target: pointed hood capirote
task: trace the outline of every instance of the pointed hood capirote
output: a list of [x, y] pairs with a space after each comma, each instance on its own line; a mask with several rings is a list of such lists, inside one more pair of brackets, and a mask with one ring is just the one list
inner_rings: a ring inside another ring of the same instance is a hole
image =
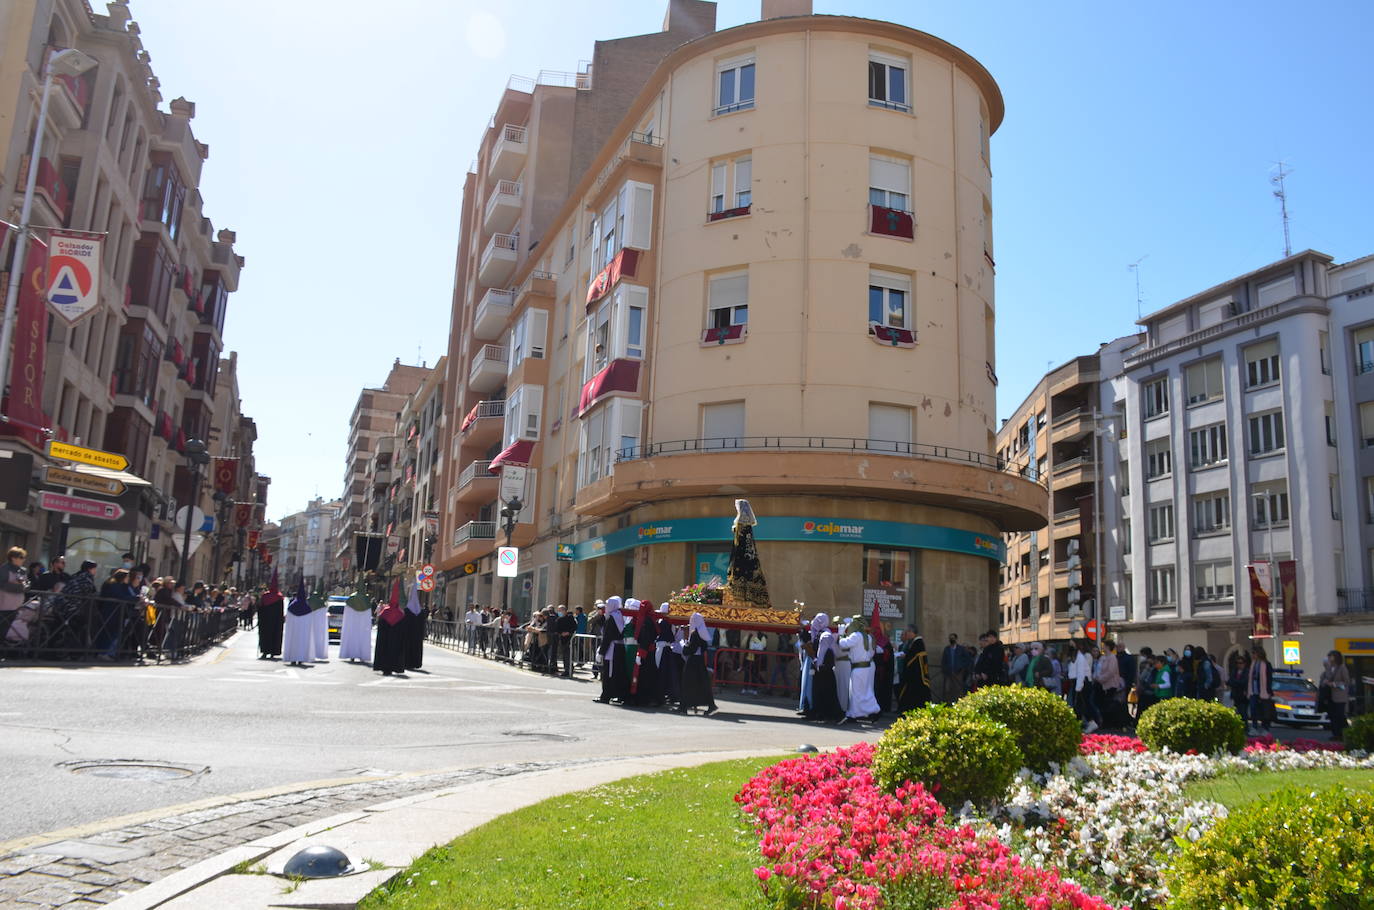
[[289, 613], [295, 616], [302, 616], [307, 615], [312, 612], [310, 604], [308, 602], [308, 594], [303, 579], [299, 583], [297, 593], [287, 608]]
[[264, 593], [260, 599], [260, 604], [269, 606], [274, 605], [282, 601], [283, 597], [279, 589], [278, 570], [274, 568], [269, 583], [268, 590]]

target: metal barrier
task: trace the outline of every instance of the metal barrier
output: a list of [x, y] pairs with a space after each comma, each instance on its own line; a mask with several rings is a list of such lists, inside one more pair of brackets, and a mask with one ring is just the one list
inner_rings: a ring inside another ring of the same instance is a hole
[[75, 661], [110, 660], [180, 660], [202, 651], [237, 630], [240, 621], [238, 609], [185, 608], [148, 605], [140, 600], [120, 600], [89, 594], [30, 592], [18, 609], [0, 611], [0, 660], [52, 660]]
[[797, 653], [737, 648], [715, 648], [710, 652], [713, 681], [716, 686], [739, 686], [743, 694], [786, 695], [798, 693], [800, 689], [800, 666]]
[[[526, 626], [513, 629], [505, 629], [492, 624], [470, 626], [464, 621], [430, 621], [426, 640], [434, 645], [469, 654], [528, 668], [541, 673], [564, 672], [564, 657], [552, 642], [552, 633], [544, 633]], [[584, 634], [574, 634], [570, 643], [568, 655], [574, 675], [585, 673], [592, 677], [599, 676], [599, 663], [596, 658], [596, 637]]]

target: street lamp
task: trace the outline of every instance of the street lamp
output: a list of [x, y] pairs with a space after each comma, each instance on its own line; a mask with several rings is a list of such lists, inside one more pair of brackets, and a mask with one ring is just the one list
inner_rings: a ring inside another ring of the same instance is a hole
[[186, 514], [181, 552], [178, 580], [184, 584], [188, 583], [187, 574], [189, 558], [189, 550], [192, 524], [198, 498], [202, 468], [211, 460], [204, 442], [198, 439], [189, 439], [186, 444], [186, 459], [192, 471], [192, 476], [190, 497], [185, 508]]
[[0, 331], [0, 387], [8, 381], [10, 354], [16, 311], [18, 290], [24, 279], [24, 266], [31, 229], [30, 222], [51, 89], [54, 75], [77, 76], [96, 66], [99, 61], [78, 50], [69, 48], [55, 51], [48, 59], [42, 87], [40, 106], [28, 166], [27, 183], [23, 198], [15, 248]]
[[[513, 495], [510, 500], [506, 502], [500, 512], [506, 537], [506, 547], [509, 548], [512, 544], [512, 535], [519, 514], [523, 506], [522, 500]], [[510, 577], [506, 576], [504, 580], [502, 605], [503, 611], [509, 609], [509, 597]]]

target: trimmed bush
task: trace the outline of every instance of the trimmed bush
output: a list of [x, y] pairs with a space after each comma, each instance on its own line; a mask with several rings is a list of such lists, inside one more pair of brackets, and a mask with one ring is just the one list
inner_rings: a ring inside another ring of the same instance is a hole
[[986, 686], [960, 700], [957, 707], [977, 714], [1004, 725], [1012, 734], [1025, 759], [1026, 767], [1037, 772], [1047, 772], [1051, 763], [1063, 765], [1078, 755], [1082, 736], [1078, 721], [1073, 711], [1063, 699], [1040, 687], [1002, 686]]
[[1196, 752], [1208, 756], [1220, 751], [1239, 753], [1246, 746], [1246, 735], [1244, 723], [1235, 711], [1218, 703], [1186, 698], [1175, 698], [1162, 701], [1152, 706], [1141, 715], [1137, 725], [1137, 735], [1151, 751], [1161, 751], [1166, 748], [1178, 753]]
[[1003, 796], [1024, 760], [1012, 734], [1005, 726], [974, 713], [945, 705], [932, 705], [905, 714], [892, 724], [877, 743], [872, 768], [875, 781], [887, 792], [893, 792], [906, 781], [923, 784], [947, 807], [960, 807], [967, 801], [982, 805]]
[[1351, 719], [1343, 735], [1343, 740], [1348, 750], [1362, 750], [1368, 752], [1374, 752], [1374, 714], [1364, 714]]
[[1274, 909], [1368, 907], [1374, 890], [1374, 793], [1336, 788], [1317, 793], [1290, 788], [1236, 811], [1186, 847], [1168, 874], [1173, 908], [1228, 907], [1260, 907]]

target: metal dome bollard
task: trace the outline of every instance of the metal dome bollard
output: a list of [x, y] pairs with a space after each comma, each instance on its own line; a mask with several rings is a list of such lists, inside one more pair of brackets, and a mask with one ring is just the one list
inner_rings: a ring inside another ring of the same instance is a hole
[[800, 744], [795, 751], [799, 753], [816, 753], [819, 751], [816, 746], [808, 743]]
[[316, 845], [302, 849], [291, 857], [286, 863], [283, 871], [287, 876], [305, 878], [324, 878], [345, 875], [353, 872], [353, 867], [347, 856], [336, 848], [322, 845]]

